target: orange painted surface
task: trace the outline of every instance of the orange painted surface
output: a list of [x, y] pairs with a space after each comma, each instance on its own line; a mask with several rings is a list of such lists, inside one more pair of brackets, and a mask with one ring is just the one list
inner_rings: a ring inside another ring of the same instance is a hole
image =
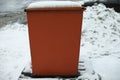
[[42, 10], [35, 11], [30, 10], [32, 11], [27, 11], [28, 24], [29, 28], [30, 45], [31, 53], [32, 65], [32, 69], [33, 75], [44, 76], [74, 76], [78, 74], [78, 66], [79, 54], [80, 44], [81, 28], [82, 22], [83, 10], [45, 10], [46, 11]]

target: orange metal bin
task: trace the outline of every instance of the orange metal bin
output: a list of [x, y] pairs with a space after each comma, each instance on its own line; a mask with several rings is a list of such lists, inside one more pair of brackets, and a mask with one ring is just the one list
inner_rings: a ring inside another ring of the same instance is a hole
[[85, 8], [81, 7], [59, 7], [55, 8], [32, 8], [26, 9], [29, 29], [30, 46], [31, 50], [32, 67], [32, 71], [33, 75], [42, 76], [76, 76], [78, 73], [78, 66], [79, 56], [80, 42], [81, 30], [82, 22], [83, 12]]

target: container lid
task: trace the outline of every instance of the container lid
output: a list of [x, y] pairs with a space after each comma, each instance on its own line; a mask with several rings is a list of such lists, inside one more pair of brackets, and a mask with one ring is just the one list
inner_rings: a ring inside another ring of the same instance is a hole
[[68, 1], [38, 1], [40, 2], [36, 2], [29, 4], [29, 6], [24, 10], [27, 11], [34, 11], [43, 10], [41, 11], [45, 10], [43, 11], [48, 10], [84, 10], [85, 8], [81, 6], [78, 2]]

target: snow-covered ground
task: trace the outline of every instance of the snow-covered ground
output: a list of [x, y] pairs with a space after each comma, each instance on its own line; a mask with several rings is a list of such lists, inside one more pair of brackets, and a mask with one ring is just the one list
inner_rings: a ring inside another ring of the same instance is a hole
[[21, 70], [23, 70], [24, 66], [25, 66], [28, 59], [30, 58], [29, 53], [29, 48], [27, 30], [27, 26], [22, 24], [16, 23], [12, 24], [7, 25], [1, 29], [0, 30], [0, 80], [17, 80], [20, 74], [21, 74]]
[[[113, 9], [107, 8], [102, 4], [98, 4], [100, 5], [95, 5], [91, 7], [87, 7], [86, 11], [84, 12], [83, 23], [81, 44], [80, 59], [82, 59], [87, 62], [85, 63], [87, 71], [81, 76], [77, 79], [88, 80], [95, 80], [95, 77], [97, 76], [90, 76], [93, 74], [92, 70], [93, 70], [101, 76], [102, 76], [102, 80], [120, 80], [120, 75], [119, 77], [120, 72], [120, 68], [119, 70], [120, 64], [120, 48], [119, 50], [120, 44], [120, 13], [115, 12]], [[1, 27], [0, 30], [0, 80], [18, 80], [19, 77], [23, 69], [30, 61], [29, 38], [28, 40], [28, 27], [26, 24], [22, 24], [17, 22], [13, 23], [12, 23], [5, 26], [0, 26]]]

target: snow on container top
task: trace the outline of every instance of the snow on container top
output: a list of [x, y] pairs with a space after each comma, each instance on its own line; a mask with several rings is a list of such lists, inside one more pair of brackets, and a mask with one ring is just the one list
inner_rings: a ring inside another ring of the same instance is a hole
[[36, 11], [43, 10], [41, 11], [52, 10], [82, 10], [82, 11], [86, 9], [79, 4], [79, 3], [71, 1], [38, 1], [40, 2], [36, 2], [29, 4], [29, 6], [24, 10], [27, 11]]

